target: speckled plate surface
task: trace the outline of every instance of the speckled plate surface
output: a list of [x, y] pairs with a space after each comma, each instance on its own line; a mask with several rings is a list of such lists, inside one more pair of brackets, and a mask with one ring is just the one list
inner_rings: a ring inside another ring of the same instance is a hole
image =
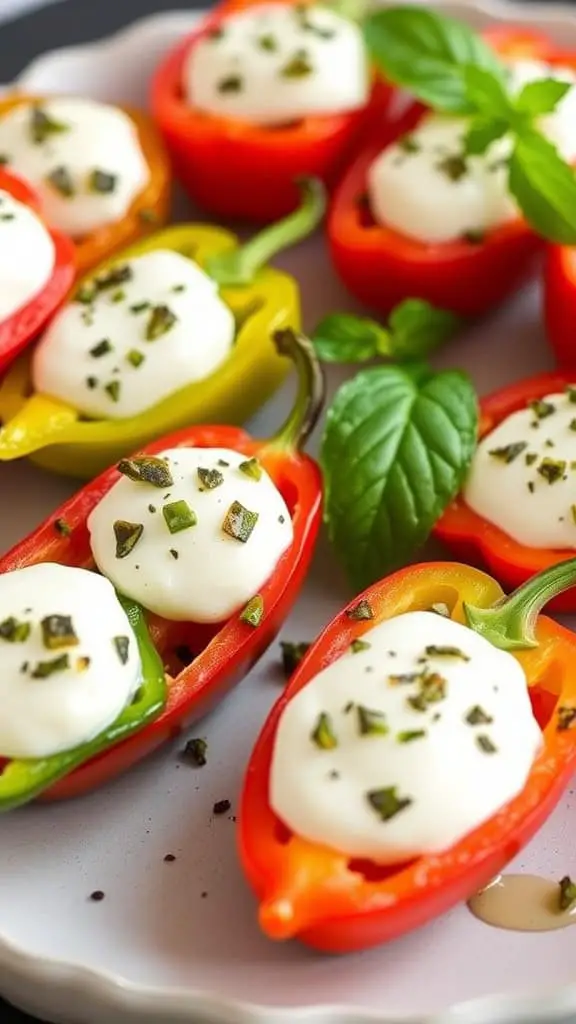
[[[277, 946], [258, 935], [254, 902], [237, 866], [233, 820], [242, 772], [258, 730], [281, 685], [276, 645], [224, 705], [193, 731], [209, 740], [209, 765], [197, 771], [179, 760], [179, 744], [165, 749], [118, 782], [79, 802], [43, 807], [29, 807], [0, 821], [0, 991], [16, 1004], [45, 1019], [76, 1024], [240, 1024], [500, 1024], [576, 1020], [575, 934], [572, 930], [536, 935], [497, 932], [481, 924], [462, 906], [413, 935], [369, 953], [336, 960], [312, 954], [296, 944]], [[195, 14], [180, 12], [153, 17], [102, 43], [47, 54], [27, 68], [18, 84], [35, 91], [68, 91], [115, 101], [145, 102], [147, 80], [157, 59], [195, 20]], [[481, 393], [551, 364], [538, 317], [538, 295], [535, 289], [524, 292], [506, 309], [442, 351], [437, 365], [458, 365], [470, 370]], [[0, 467], [0, 548], [5, 549], [37, 523], [74, 489], [70, 482], [51, 477], [23, 464]], [[312, 573], [283, 636], [310, 640], [350, 595], [325, 542], [321, 540]], [[282, 259], [282, 265], [302, 280], [306, 324], [310, 326], [328, 310], [355, 308], [330, 271], [322, 239], [317, 237]], [[515, 866], [556, 876], [576, 872], [576, 796], [569, 790], [552, 819]], [[566, 45], [576, 45], [576, 13], [567, 8], [505, 5], [488, 1], [445, 5], [480, 26], [492, 20], [529, 22], [547, 28]], [[278, 423], [290, 400], [291, 384], [250, 425], [262, 437]], [[231, 815], [213, 819], [212, 804], [225, 797], [232, 801]], [[94, 889], [103, 889], [107, 898], [96, 904], [88, 899]], [[330, 381], [333, 388], [345, 374], [335, 370]]]

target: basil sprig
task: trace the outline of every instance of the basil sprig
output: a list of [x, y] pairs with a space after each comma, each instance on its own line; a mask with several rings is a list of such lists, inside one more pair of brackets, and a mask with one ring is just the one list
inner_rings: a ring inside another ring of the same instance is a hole
[[340, 387], [328, 411], [321, 452], [325, 489], [325, 518], [330, 539], [354, 586], [360, 590], [411, 559], [426, 539], [438, 518], [461, 488], [475, 450], [478, 419], [477, 397], [470, 379], [459, 371], [434, 372], [423, 363], [384, 365], [364, 370]]
[[371, 319], [347, 313], [328, 314], [317, 326], [312, 335], [312, 341], [318, 357], [324, 362], [341, 363], [356, 363], [382, 357], [400, 362], [424, 358], [454, 336], [461, 325], [461, 320], [449, 311], [439, 309], [423, 300], [411, 298], [403, 301], [390, 313], [386, 327]]
[[515, 98], [508, 93], [506, 70], [493, 51], [472, 29], [460, 22], [429, 9], [410, 6], [377, 10], [363, 23], [366, 42], [374, 62], [387, 79], [407, 89], [419, 99], [437, 111], [470, 117], [470, 122], [464, 144], [466, 154], [482, 155], [496, 139], [510, 136], [511, 153], [508, 163], [508, 187], [527, 221], [542, 237], [560, 244], [576, 244], [576, 174], [539, 130], [536, 119], [552, 112], [569, 89], [570, 84], [548, 79], [527, 83]]

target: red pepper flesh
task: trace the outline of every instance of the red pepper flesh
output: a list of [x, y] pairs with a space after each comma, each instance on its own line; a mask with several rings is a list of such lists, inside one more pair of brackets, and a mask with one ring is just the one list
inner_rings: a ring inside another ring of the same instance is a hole
[[[75, 249], [70, 240], [59, 232], [46, 227], [54, 246], [54, 265], [52, 274], [43, 289], [10, 316], [0, 322], [0, 372], [4, 370], [34, 339], [63, 302], [73, 285], [76, 273], [75, 262]], [[41, 218], [40, 209], [40, 202], [34, 191], [24, 182], [10, 173], [0, 168], [0, 189], [6, 191], [17, 201], [30, 208]]]
[[544, 312], [547, 336], [560, 369], [576, 370], [576, 248], [564, 246], [550, 246], [546, 254], [544, 278]]
[[369, 861], [358, 861], [294, 835], [274, 814], [268, 800], [269, 779], [276, 731], [285, 705], [323, 668], [349, 649], [351, 643], [382, 620], [413, 610], [429, 609], [434, 602], [446, 602], [453, 618], [463, 621], [462, 601], [488, 608], [503, 595], [495, 580], [468, 566], [437, 562], [408, 567], [369, 588], [363, 595], [375, 613], [372, 621], [355, 621], [346, 614], [358, 604], [358, 597], [334, 619], [308, 651], [270, 715], [259, 738], [248, 767], [241, 806], [239, 840], [243, 868], [260, 901], [259, 925], [268, 937], [279, 941], [296, 937], [311, 947], [334, 954], [356, 951], [388, 941], [422, 925], [471, 896], [496, 876], [543, 824], [572, 777], [576, 764], [576, 728], [563, 728], [557, 706], [576, 707], [576, 636], [544, 616], [537, 618], [538, 647], [517, 654], [527, 676], [533, 709], [544, 732], [544, 745], [522, 792], [498, 813], [445, 852], [419, 858], [397, 866], [380, 867]]
[[[464, 317], [480, 316], [499, 304], [520, 287], [533, 271], [544, 244], [520, 216], [490, 231], [480, 240], [456, 240], [448, 243], [429, 245], [412, 240], [374, 221], [366, 201], [366, 179], [369, 166], [385, 147], [414, 128], [425, 112], [422, 106], [414, 106], [392, 126], [381, 126], [373, 131], [370, 139], [349, 168], [334, 196], [328, 220], [328, 238], [333, 263], [344, 284], [355, 297], [374, 310], [386, 314], [407, 297], [419, 297]], [[576, 64], [576, 57], [561, 51], [543, 33], [515, 27], [500, 27], [485, 33], [485, 37], [504, 58], [526, 58], [564, 66]]]
[[[254, 440], [243, 430], [226, 426], [196, 426], [170, 435], [146, 447], [145, 454], [156, 454], [173, 447], [205, 447], [228, 448], [259, 459], [269, 473], [286, 501], [293, 520], [294, 537], [292, 545], [280, 560], [272, 576], [261, 590], [265, 612], [260, 625], [254, 627], [241, 621], [238, 615], [219, 625], [173, 623], [152, 615], [147, 616], [151, 636], [165, 663], [169, 677], [169, 694], [166, 708], [154, 722], [64, 777], [39, 799], [62, 799], [77, 796], [107, 782], [129, 768], [164, 742], [176, 736], [194, 720], [204, 715], [238, 681], [244, 676], [273, 640], [294, 602], [307, 573], [321, 520], [321, 476], [317, 465], [305, 455]], [[0, 559], [0, 574], [46, 560], [87, 568], [94, 567], [86, 523], [91, 511], [121, 476], [114, 466], [103, 473], [66, 502], [43, 524]], [[184, 668], [178, 651], [187, 647], [196, 657]]]
[[[471, 509], [460, 494], [451, 504], [436, 525], [433, 532], [456, 557], [471, 564], [485, 567], [507, 591], [513, 590], [544, 568], [564, 561], [573, 555], [575, 551], [531, 548], [519, 543]], [[563, 373], [544, 373], [503, 388], [480, 400], [479, 435], [483, 437], [514, 412], [526, 407], [529, 402], [553, 393], [564, 392], [567, 386], [576, 382]], [[576, 612], [576, 588], [571, 588], [552, 600], [549, 606], [555, 612]], [[529, 494], [525, 501], [529, 515]]]
[[[195, 111], [186, 101], [182, 88], [183, 67], [190, 50], [200, 39], [220, 25], [229, 16], [260, 0], [229, 0], [218, 6], [193, 34], [181, 42], [168, 56], [157, 70], [152, 84], [151, 109], [171, 156], [175, 172], [188, 194], [206, 210], [221, 218], [244, 218], [258, 222], [270, 222], [286, 215], [298, 206], [297, 178], [312, 175], [330, 186], [334, 183], [353, 147], [374, 118], [384, 119], [393, 94], [392, 87], [380, 81], [375, 82], [369, 104], [360, 110], [338, 115], [307, 117], [293, 124], [267, 127]], [[298, 0], [272, 0], [272, 2], [294, 3]]]

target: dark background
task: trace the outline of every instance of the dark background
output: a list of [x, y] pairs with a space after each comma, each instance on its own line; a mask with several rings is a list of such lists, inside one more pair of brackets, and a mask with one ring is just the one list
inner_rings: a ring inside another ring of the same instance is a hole
[[[94, 0], [62, 0], [0, 26], [1, 77], [4, 82], [10, 81], [35, 57], [52, 48], [90, 41], [110, 34], [140, 17], [167, 10], [201, 8], [210, 5], [210, 0], [133, 0]], [[37, 1020], [29, 1017], [11, 1008], [0, 999], [0, 1011], [3, 1024], [38, 1024]]]

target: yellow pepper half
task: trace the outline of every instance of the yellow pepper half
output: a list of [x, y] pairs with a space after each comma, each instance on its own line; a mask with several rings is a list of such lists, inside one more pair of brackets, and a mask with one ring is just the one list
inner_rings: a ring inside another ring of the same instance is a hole
[[194, 260], [220, 284], [220, 295], [233, 312], [237, 323], [236, 344], [226, 361], [210, 376], [186, 386], [139, 415], [125, 419], [89, 420], [73, 407], [47, 395], [33, 391], [30, 355], [13, 363], [0, 386], [0, 462], [28, 456], [37, 465], [63, 475], [90, 479], [114, 462], [156, 438], [194, 423], [242, 425], [271, 395], [284, 379], [291, 363], [278, 354], [271, 338], [275, 331], [285, 328], [300, 329], [300, 300], [297, 282], [284, 272], [263, 265], [274, 253], [308, 235], [322, 219], [325, 207], [324, 190], [314, 178], [302, 182], [303, 200], [297, 211], [241, 246], [236, 236], [220, 228], [201, 224], [184, 224], [159, 231], [109, 259], [79, 284], [81, 288], [100, 275], [132, 258], [160, 249], [174, 250]]

